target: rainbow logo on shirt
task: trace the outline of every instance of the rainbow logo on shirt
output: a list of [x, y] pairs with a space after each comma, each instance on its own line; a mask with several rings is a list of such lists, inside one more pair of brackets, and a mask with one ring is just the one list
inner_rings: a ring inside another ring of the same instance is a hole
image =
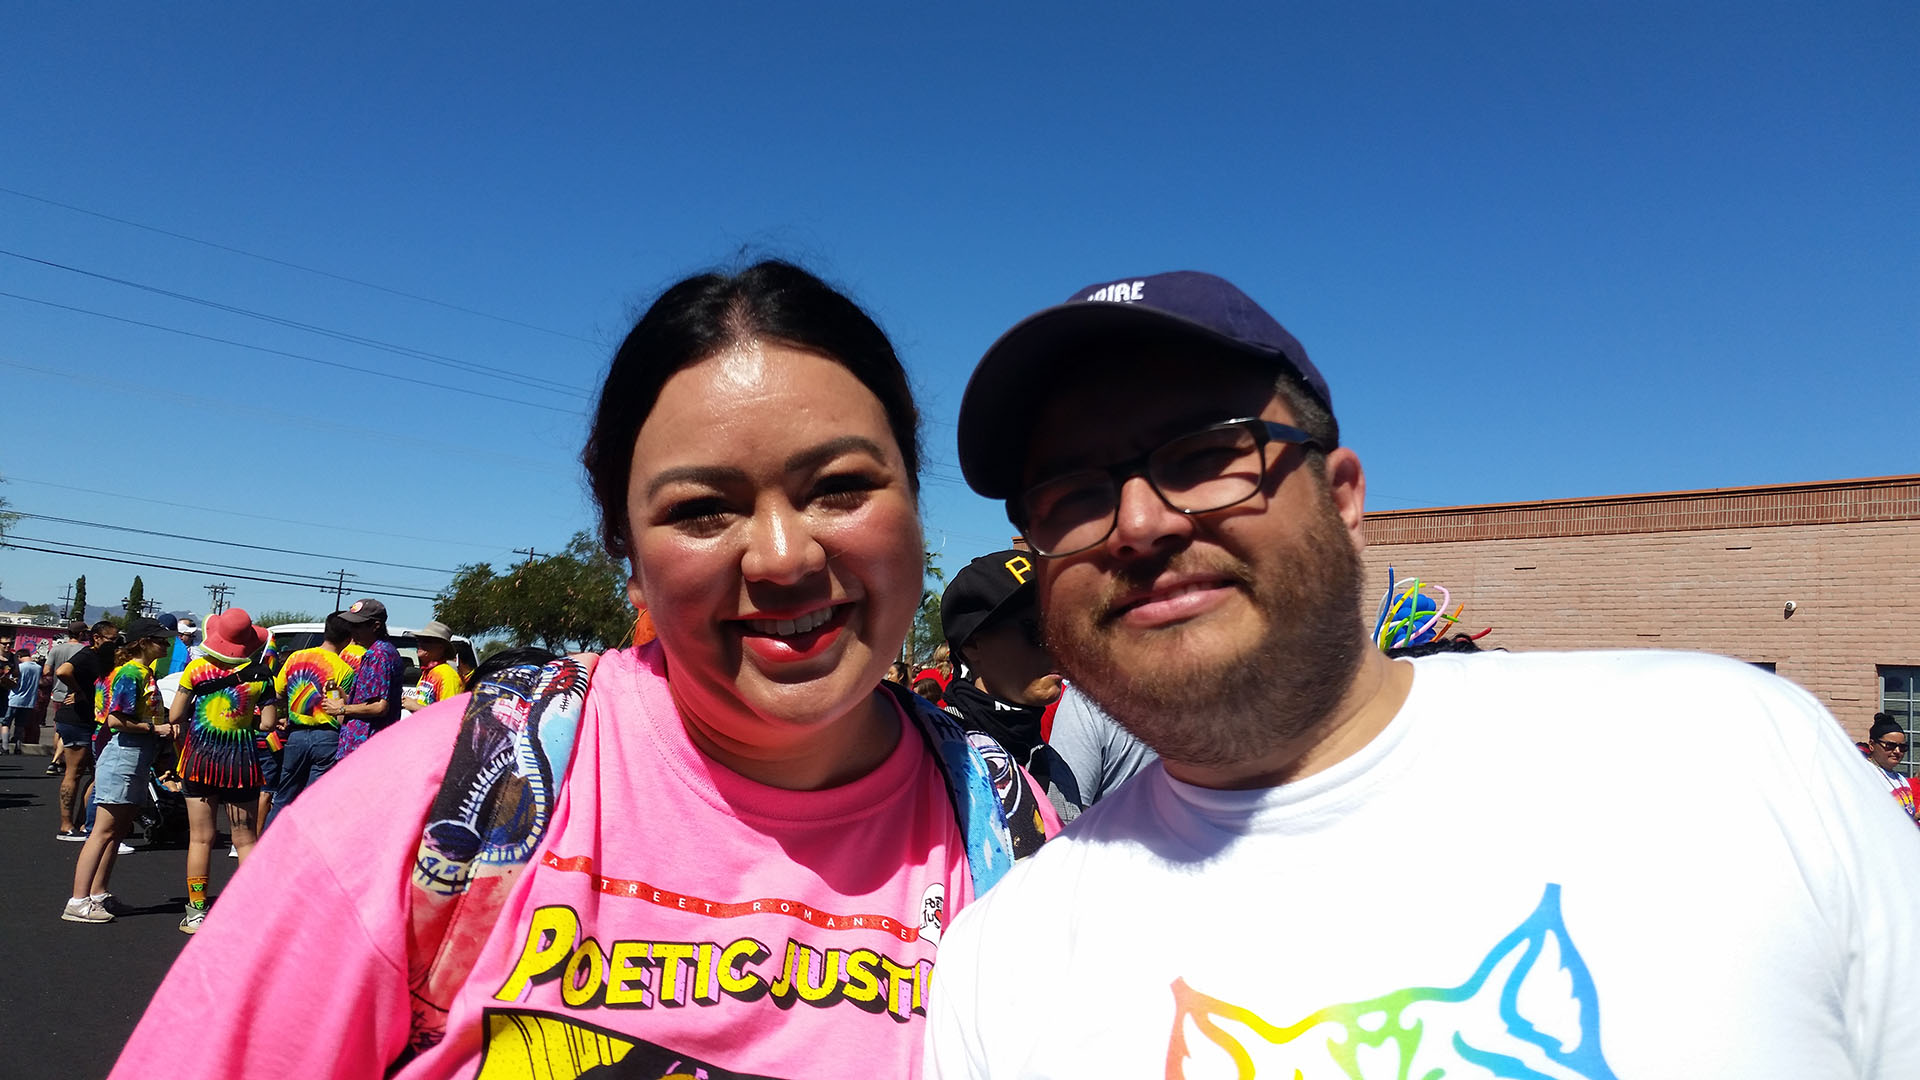
[[1560, 914], [1560, 885], [1550, 883], [1534, 912], [1486, 955], [1476, 970], [1457, 987], [1409, 987], [1366, 1000], [1329, 1006], [1286, 1026], [1271, 1024], [1251, 1011], [1198, 992], [1178, 978], [1172, 986], [1176, 1007], [1165, 1072], [1169, 1080], [1220, 1076], [1248, 1080], [1261, 1076], [1307, 1080], [1406, 1080], [1488, 1078], [1527, 1080], [1616, 1080], [1600, 1047], [1597, 995], [1587, 967], [1570, 939]]

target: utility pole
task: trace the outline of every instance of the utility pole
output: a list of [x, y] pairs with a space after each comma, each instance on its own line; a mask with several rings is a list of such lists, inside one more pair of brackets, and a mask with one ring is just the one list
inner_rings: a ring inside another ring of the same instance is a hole
[[513, 553], [518, 554], [523, 554], [527, 556], [527, 562], [535, 561], [539, 557], [539, 553], [531, 547], [524, 549], [514, 549]]
[[63, 605], [63, 620], [69, 620], [73, 617], [71, 608], [73, 596], [72, 586], [68, 585], [63, 593], [62, 599]]
[[344, 591], [345, 579], [359, 576], [348, 572], [342, 569], [331, 572], [336, 578], [336, 583], [333, 587], [321, 586], [319, 591], [326, 592], [331, 590], [334, 594], [334, 611], [340, 611]]
[[223, 583], [209, 584], [203, 587], [210, 593], [213, 614], [223, 613], [227, 608], [226, 597], [233, 589], [230, 585]]

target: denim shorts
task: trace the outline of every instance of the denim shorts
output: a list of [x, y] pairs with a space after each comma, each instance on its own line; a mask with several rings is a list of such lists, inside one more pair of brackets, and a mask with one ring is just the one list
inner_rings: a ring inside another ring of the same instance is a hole
[[151, 768], [158, 751], [158, 739], [144, 733], [134, 734], [116, 733], [99, 754], [95, 769], [95, 802], [102, 805], [142, 805], [150, 802], [150, 786]]
[[57, 711], [55, 717], [55, 726], [60, 738], [69, 749], [82, 747], [90, 743], [93, 738], [98, 725], [91, 721], [83, 720], [73, 707], [63, 705]]

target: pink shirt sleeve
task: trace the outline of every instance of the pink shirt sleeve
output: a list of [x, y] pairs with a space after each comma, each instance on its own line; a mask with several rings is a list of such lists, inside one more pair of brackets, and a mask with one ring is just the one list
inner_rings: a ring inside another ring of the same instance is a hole
[[[275, 821], [164, 980], [119, 1058], [109, 1080], [168, 1075], [180, 1069], [207, 1076], [273, 1076], [313, 1080], [381, 1076], [406, 1045], [410, 1015], [406, 968], [405, 893], [424, 815], [447, 759], [464, 707], [464, 697], [422, 711], [338, 764]], [[381, 816], [354, 811], [370, 804], [388, 808]]]

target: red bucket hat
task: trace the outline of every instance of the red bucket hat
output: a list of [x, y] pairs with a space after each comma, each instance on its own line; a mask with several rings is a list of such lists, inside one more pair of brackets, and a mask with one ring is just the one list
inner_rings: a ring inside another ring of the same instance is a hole
[[235, 607], [210, 617], [205, 624], [205, 650], [220, 658], [231, 661], [241, 661], [258, 651], [266, 644], [268, 636], [265, 628], [254, 624], [249, 613], [243, 609]]

